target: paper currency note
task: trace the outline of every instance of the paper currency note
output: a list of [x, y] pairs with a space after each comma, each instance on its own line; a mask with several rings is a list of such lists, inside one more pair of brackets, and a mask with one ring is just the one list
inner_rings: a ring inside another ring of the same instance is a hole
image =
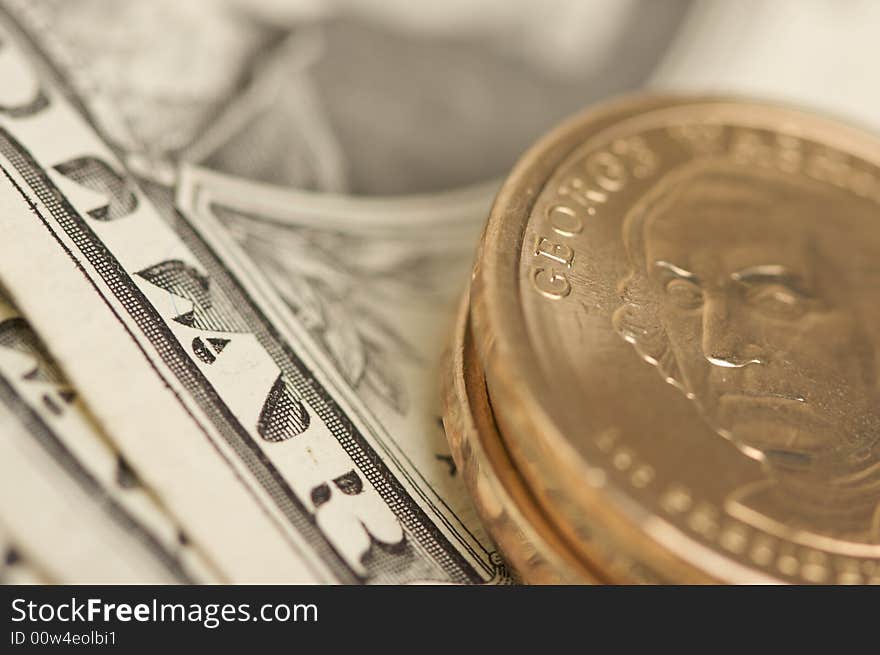
[[188, 545], [187, 535], [156, 503], [121, 456], [100, 435], [73, 388], [67, 382], [36, 334], [0, 289], [0, 452], [0, 475], [4, 482], [4, 493], [0, 495], [0, 515], [18, 541], [17, 553], [25, 553], [58, 582], [208, 582], [218, 580], [210, 566]]
[[2, 33], [5, 70], [14, 72], [0, 102], [0, 150], [5, 181], [0, 187], [4, 236], [0, 272], [15, 300], [43, 336], [102, 426], [106, 427], [131, 465], [189, 529], [195, 543], [234, 581], [479, 581], [494, 572], [491, 560], [450, 511], [431, 499], [423, 484], [402, 467], [342, 379], [250, 265], [222, 235], [174, 210], [168, 189], [151, 185], [139, 188], [48, 70], [43, 69], [10, 24]]

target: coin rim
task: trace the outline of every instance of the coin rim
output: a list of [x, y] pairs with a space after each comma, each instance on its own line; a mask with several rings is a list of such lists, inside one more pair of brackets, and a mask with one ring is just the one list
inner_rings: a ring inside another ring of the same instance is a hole
[[[454, 460], [470, 493], [478, 514], [488, 532], [520, 579], [529, 584], [593, 584], [606, 582], [599, 573], [591, 570], [572, 553], [543, 513], [512, 461], [497, 430], [486, 391], [484, 378], [472, 342], [468, 295], [466, 291], [460, 302], [451, 339], [442, 360], [441, 397], [443, 408], [443, 422]], [[491, 509], [501, 507], [500, 513]]]

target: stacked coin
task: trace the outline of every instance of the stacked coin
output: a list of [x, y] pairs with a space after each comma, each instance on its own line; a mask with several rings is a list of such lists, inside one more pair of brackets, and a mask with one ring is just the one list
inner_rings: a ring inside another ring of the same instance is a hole
[[526, 582], [721, 582], [880, 583], [880, 169], [880, 140], [856, 129], [791, 108], [742, 100], [656, 96], [631, 98], [585, 112], [545, 137], [521, 159], [497, 196], [478, 253], [472, 283], [455, 328], [444, 377], [445, 426], [457, 462], [487, 528], [512, 566]]

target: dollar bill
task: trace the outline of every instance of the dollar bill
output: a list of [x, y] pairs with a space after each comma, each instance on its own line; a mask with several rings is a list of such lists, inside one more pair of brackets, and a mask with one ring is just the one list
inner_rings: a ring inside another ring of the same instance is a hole
[[167, 187], [137, 184], [50, 73], [40, 68], [9, 24], [2, 33], [4, 66], [16, 74], [3, 92], [0, 144], [5, 181], [0, 192], [4, 235], [0, 273], [15, 301], [39, 331], [94, 414], [138, 474], [182, 522], [202, 550], [233, 581], [401, 582], [430, 580], [460, 582], [479, 581], [495, 570], [487, 555], [447, 509], [431, 501], [423, 486], [403, 469], [342, 378], [302, 331], [265, 281], [230, 240], [207, 224], [174, 209]]

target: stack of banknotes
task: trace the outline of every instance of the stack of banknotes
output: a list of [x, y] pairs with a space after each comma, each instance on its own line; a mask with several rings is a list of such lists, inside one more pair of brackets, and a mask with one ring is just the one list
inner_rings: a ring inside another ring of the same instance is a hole
[[[870, 306], [872, 230], [864, 228], [876, 187], [877, 148], [870, 135], [773, 104], [716, 98], [746, 94], [814, 109], [876, 130], [880, 97], [863, 62], [876, 61], [880, 47], [871, 29], [880, 15], [873, 2], [567, 0], [424, 4], [399, 1], [153, 0], [0, 0], [0, 525], [2, 581], [19, 583], [181, 583], [504, 584], [512, 582], [747, 581], [872, 582], [878, 579], [878, 468], [869, 308], [847, 313], [853, 296]], [[745, 321], [717, 291], [718, 263], [768, 321], [752, 336], [707, 353], [712, 375], [687, 361], [686, 344], [710, 321]], [[645, 262], [660, 262], [685, 335], [674, 348], [625, 310], [648, 305], [668, 318], [662, 301], [636, 297]], [[650, 232], [665, 209], [711, 196], [754, 212], [710, 227], [716, 249], [699, 257], [700, 231], [691, 224]], [[528, 146], [565, 117], [625, 92], [643, 94], [590, 111], [546, 138], [502, 181]], [[605, 223], [584, 213], [602, 195], [620, 205]], [[530, 287], [550, 309], [505, 306]], [[498, 190], [469, 293], [463, 301], [481, 234]], [[846, 205], [853, 217], [830, 228], [821, 220]], [[567, 298], [581, 308], [553, 324]], [[707, 169], [685, 176], [687, 154]], [[541, 365], [515, 365], [527, 349]], [[567, 427], [549, 441], [551, 417]], [[776, 442], [761, 441], [773, 417]], [[527, 223], [536, 206], [545, 225]]]

